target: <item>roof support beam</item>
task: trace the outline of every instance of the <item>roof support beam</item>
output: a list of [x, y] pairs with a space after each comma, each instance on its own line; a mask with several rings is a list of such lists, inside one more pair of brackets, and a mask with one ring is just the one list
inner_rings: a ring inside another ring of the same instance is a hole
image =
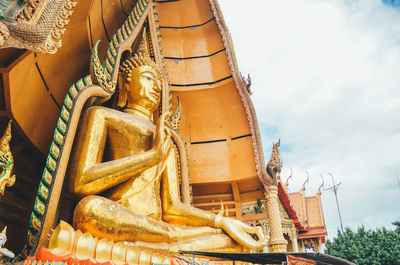
[[231, 183], [233, 195], [235, 203], [236, 217], [237, 220], [242, 220], [241, 207], [241, 203], [239, 189], [237, 182], [233, 182]]

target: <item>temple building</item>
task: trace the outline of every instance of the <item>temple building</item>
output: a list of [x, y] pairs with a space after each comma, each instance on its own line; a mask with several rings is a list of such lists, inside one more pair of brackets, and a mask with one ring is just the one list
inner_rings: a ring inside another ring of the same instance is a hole
[[325, 242], [325, 238], [327, 234], [324, 218], [321, 200], [321, 185], [320, 187], [315, 195], [306, 197], [305, 194], [306, 187], [304, 184], [298, 192], [288, 192], [288, 182], [282, 185], [280, 181], [278, 185], [279, 193], [279, 197], [286, 214], [282, 216], [285, 221], [292, 220], [296, 229], [291, 228], [285, 235], [285, 237], [288, 241], [288, 252], [322, 252], [322, 246]]
[[[18, 260], [48, 257], [78, 264], [80, 260], [128, 262], [128, 254], [132, 252], [138, 264], [150, 264], [153, 257], [161, 264], [181, 263], [167, 255], [177, 252], [178, 248], [232, 251], [299, 252], [313, 251], [319, 252], [327, 234], [323, 214], [320, 189], [315, 196], [305, 197], [305, 186], [298, 192], [288, 192], [288, 184], [281, 183], [280, 173], [282, 166], [279, 153], [279, 142], [274, 144], [270, 161], [265, 163], [260, 133], [254, 108], [250, 98], [250, 82], [241, 75], [236, 59], [232, 41], [217, 0], [41, 0], [9, 2], [0, 0], [0, 8], [5, 14], [0, 20], [0, 133], [5, 132], [0, 145], [0, 166], [3, 171], [0, 177], [0, 230], [7, 225], [7, 248], [16, 254]], [[93, 210], [94, 204], [99, 208], [101, 203], [108, 205], [100, 210]], [[151, 224], [162, 228], [156, 233]], [[113, 210], [103, 215], [106, 208]], [[122, 230], [128, 226], [131, 233]]]

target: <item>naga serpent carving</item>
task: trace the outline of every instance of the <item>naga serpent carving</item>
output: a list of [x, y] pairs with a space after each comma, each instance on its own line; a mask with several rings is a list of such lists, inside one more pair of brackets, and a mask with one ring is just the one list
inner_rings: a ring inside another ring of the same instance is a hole
[[273, 144], [273, 148], [270, 160], [267, 165], [267, 172], [268, 174], [274, 182], [275, 183], [276, 183], [282, 168], [282, 164], [279, 152], [280, 140], [278, 142]]
[[11, 47], [30, 50], [43, 53], [55, 53], [61, 46], [61, 38], [65, 31], [74, 7], [78, 3], [71, 0], [31, 0], [27, 1], [21, 0], [0, 0], [0, 48], [6, 48]]

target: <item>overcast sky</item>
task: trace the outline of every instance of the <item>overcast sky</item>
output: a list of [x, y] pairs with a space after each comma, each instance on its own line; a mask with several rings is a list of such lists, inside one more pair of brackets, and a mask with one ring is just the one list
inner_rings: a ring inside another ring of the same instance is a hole
[[[282, 180], [286, 180], [290, 173], [290, 166], [293, 170], [293, 177], [289, 187], [291, 192], [299, 190], [306, 178], [305, 169], [310, 173], [310, 180], [306, 191], [306, 195], [314, 195], [321, 183], [320, 173], [324, 176], [326, 189], [333, 184], [328, 172], [333, 174], [336, 182], [341, 182], [338, 197], [344, 225], [355, 229], [362, 224], [368, 228], [384, 227], [393, 228], [391, 222], [400, 219], [400, 185], [395, 178], [400, 174], [400, 10], [373, 0], [354, 1], [348, 0], [322, 1], [278, 0], [218, 0], [232, 36], [240, 70], [245, 75], [250, 72], [252, 81], [253, 99], [261, 131], [265, 158], [269, 160], [272, 144], [281, 138], [281, 156], [283, 160]], [[339, 220], [333, 192], [326, 191], [321, 194], [329, 238], [336, 236]]]

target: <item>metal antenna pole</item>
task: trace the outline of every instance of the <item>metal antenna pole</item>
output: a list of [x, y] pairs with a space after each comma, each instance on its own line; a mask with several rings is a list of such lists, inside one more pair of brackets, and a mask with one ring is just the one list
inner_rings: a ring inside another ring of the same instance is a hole
[[336, 201], [339, 217], [340, 221], [340, 225], [342, 233], [344, 233], [344, 231], [342, 221], [341, 214], [338, 201], [337, 194], [338, 189], [339, 185], [343, 182], [339, 182], [338, 184], [335, 184], [334, 178], [332, 174], [331, 173], [327, 173], [332, 177], [333, 186], [332, 186], [328, 188], [323, 190], [332, 190], [333, 194], [334, 193]]

